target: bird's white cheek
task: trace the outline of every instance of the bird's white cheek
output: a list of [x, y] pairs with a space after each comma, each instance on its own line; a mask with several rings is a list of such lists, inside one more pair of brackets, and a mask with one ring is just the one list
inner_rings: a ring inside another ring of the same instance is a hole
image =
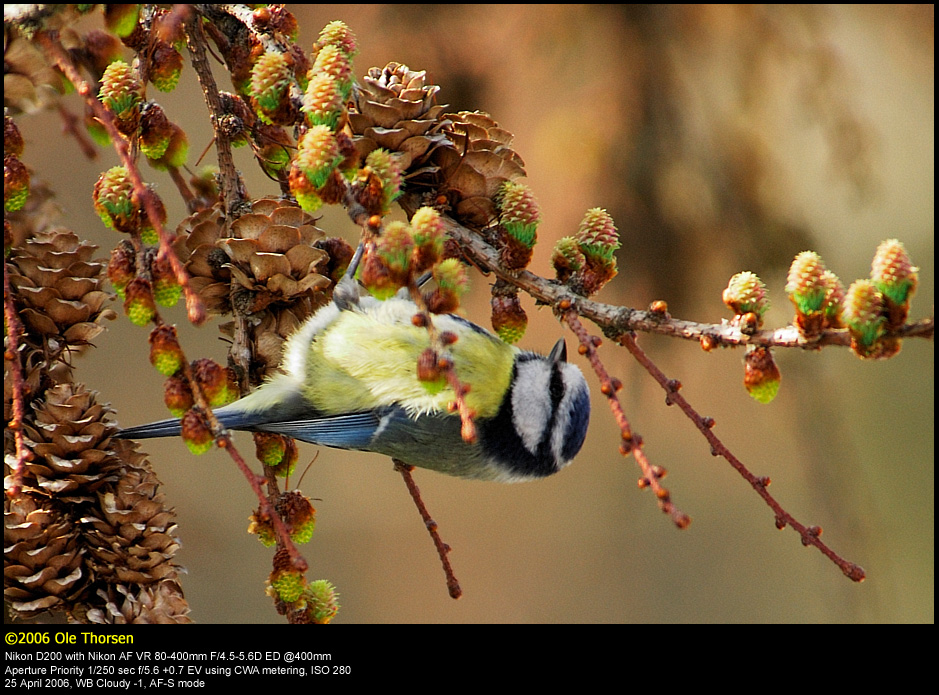
[[532, 361], [518, 365], [515, 387], [512, 394], [513, 424], [526, 449], [533, 454], [536, 453], [544, 437], [545, 429], [551, 418], [551, 404], [549, 396], [549, 383], [551, 376], [550, 366], [545, 363]]

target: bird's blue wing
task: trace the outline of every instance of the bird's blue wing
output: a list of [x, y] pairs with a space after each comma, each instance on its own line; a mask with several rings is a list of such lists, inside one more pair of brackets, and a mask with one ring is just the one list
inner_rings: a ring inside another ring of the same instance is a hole
[[272, 422], [257, 425], [255, 429], [283, 434], [309, 443], [343, 449], [369, 450], [372, 440], [381, 423], [381, 415], [376, 412], [355, 413], [309, 419]]

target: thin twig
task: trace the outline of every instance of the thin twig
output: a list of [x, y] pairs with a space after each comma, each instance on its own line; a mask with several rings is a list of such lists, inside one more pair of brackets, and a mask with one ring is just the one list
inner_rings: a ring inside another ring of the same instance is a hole
[[63, 126], [64, 132], [74, 138], [85, 157], [90, 160], [94, 160], [98, 157], [98, 152], [94, 144], [88, 136], [86, 130], [78, 125], [79, 120], [77, 116], [66, 109], [61, 103], [57, 103], [57, 109], [63, 121]]
[[[87, 82], [82, 78], [58, 40], [47, 32], [38, 32], [36, 38], [49, 57], [59, 66], [93, 110], [110, 135], [113, 144], [130, 177], [136, 194], [142, 201], [149, 219], [160, 238], [160, 255], [168, 259], [172, 265], [178, 281], [186, 293], [190, 322], [201, 323], [205, 318], [204, 306], [198, 296], [190, 287], [188, 274], [171, 248], [169, 236], [162, 224], [155, 203], [149, 190], [144, 184], [137, 167], [130, 154], [127, 142], [114, 125], [112, 112], [97, 100]], [[270, 514], [280, 544], [288, 550], [295, 567], [305, 569], [307, 564], [295, 547], [284, 524], [273, 508], [261, 486], [265, 479], [256, 475], [247, 465], [235, 447], [229, 435], [220, 424], [206, 401], [201, 389], [194, 378], [189, 362], [183, 360], [183, 372], [192, 389], [196, 404], [205, 415], [219, 447], [227, 450], [259, 497], [262, 512]], [[158, 325], [163, 322], [158, 313], [154, 320]]]
[[15, 453], [12, 468], [11, 482], [5, 491], [8, 497], [17, 497], [21, 489], [23, 472], [26, 462], [33, 458], [32, 451], [24, 444], [23, 425], [25, 418], [25, 409], [24, 394], [25, 388], [19, 347], [23, 332], [23, 327], [19, 319], [14, 302], [8, 273], [5, 267], [4, 278], [4, 313], [7, 332], [7, 342], [5, 359], [10, 362], [12, 373], [12, 420], [6, 425], [14, 434]]
[[299, 552], [290, 537], [289, 531], [262, 487], [267, 480], [265, 476], [256, 474], [248, 465], [235, 447], [230, 435], [226, 430], [222, 433], [216, 437], [216, 444], [221, 448], [227, 450], [253, 489], [260, 502], [260, 513], [270, 518], [277, 537], [278, 547], [286, 548], [289, 554], [294, 568], [300, 572], [306, 572], [309, 565]]
[[[847, 330], [826, 330], [815, 341], [806, 341], [794, 326], [762, 331], [751, 335], [742, 332], [739, 326], [726, 322], [715, 324], [700, 323], [668, 317], [659, 312], [612, 305], [578, 297], [574, 302], [574, 308], [579, 315], [590, 320], [602, 328], [607, 337], [618, 341], [619, 336], [632, 331], [657, 334], [681, 339], [699, 341], [704, 338], [710, 341], [713, 347], [752, 345], [813, 350], [827, 346], [850, 347], [851, 339]], [[476, 233], [443, 214], [443, 219], [448, 235], [458, 243], [469, 260], [482, 269], [489, 271], [529, 294], [541, 303], [556, 307], [560, 301], [571, 296], [569, 289], [560, 283], [543, 278], [527, 270], [508, 272], [501, 268], [498, 251], [488, 244]], [[934, 338], [934, 317], [928, 317], [906, 325], [890, 335], [901, 338]], [[422, 203], [420, 195], [407, 194], [398, 200], [410, 217]]]
[[473, 410], [468, 406], [465, 396], [470, 391], [471, 385], [465, 385], [460, 382], [452, 359], [442, 359], [447, 353], [447, 347], [433, 321], [433, 314], [429, 310], [422, 294], [413, 277], [409, 281], [409, 290], [412, 300], [418, 306], [420, 319], [429, 334], [430, 348], [441, 358], [437, 363], [454, 394], [453, 408], [459, 413], [461, 420], [461, 437], [465, 442], [474, 443], [477, 437]]
[[227, 129], [222, 127], [224, 112], [216, 83], [206, 55], [206, 41], [202, 26], [202, 17], [194, 13], [185, 22], [187, 44], [194, 69], [198, 77], [211, 117], [215, 133], [215, 141], [221, 181], [221, 195], [226, 215], [230, 218], [237, 217], [245, 203], [244, 186], [239, 173], [235, 167], [231, 144], [231, 139]]
[[110, 137], [114, 147], [131, 180], [135, 194], [143, 204], [148, 218], [159, 238], [159, 258], [169, 262], [177, 282], [181, 287], [185, 296], [189, 320], [196, 325], [201, 325], [207, 316], [203, 303], [191, 286], [188, 273], [170, 245], [172, 240], [163, 225], [152, 193], [144, 183], [125, 139], [115, 125], [112, 112], [97, 99], [90, 85], [81, 76], [67, 52], [53, 33], [44, 31], [36, 33], [35, 40], [45, 52], [48, 59], [59, 67], [91, 109]]
[[697, 413], [684, 397], [679, 393], [674, 380], [670, 380], [652, 361], [639, 346], [633, 334], [625, 334], [619, 339], [621, 343], [668, 393], [669, 403], [677, 405], [699, 429], [710, 444], [713, 455], [725, 458], [731, 465], [753, 488], [774, 511], [777, 528], [781, 529], [788, 525], [800, 533], [803, 545], [813, 545], [840, 568], [845, 575], [857, 583], [865, 580], [865, 572], [860, 566], [844, 559], [832, 550], [820, 539], [821, 531], [820, 527], [814, 526], [807, 527], [799, 522], [781, 506], [767, 490], [770, 479], [753, 475], [741, 461], [735, 457], [713, 432], [714, 421]]
[[581, 351], [588, 359], [601, 383], [601, 392], [607, 397], [609, 406], [621, 430], [622, 444], [620, 450], [624, 456], [632, 453], [643, 475], [639, 486], [651, 488], [663, 513], [668, 514], [679, 529], [687, 528], [691, 520], [689, 516], [677, 508], [671, 501], [670, 492], [659, 483], [664, 474], [663, 469], [650, 463], [642, 447], [642, 438], [633, 432], [616, 394], [621, 384], [616, 380], [611, 379], [597, 354], [599, 339], [590, 336], [574, 311], [569, 310], [562, 312], [562, 317], [581, 342]]
[[449, 545], [443, 542], [439, 535], [437, 523], [431, 517], [421, 497], [419, 489], [414, 481], [412, 474], [413, 467], [393, 458], [395, 470], [401, 474], [426, 527], [432, 538], [441, 560], [446, 577], [446, 581], [449, 594], [454, 600], [462, 597], [462, 590], [450, 564], [448, 556], [451, 549]]

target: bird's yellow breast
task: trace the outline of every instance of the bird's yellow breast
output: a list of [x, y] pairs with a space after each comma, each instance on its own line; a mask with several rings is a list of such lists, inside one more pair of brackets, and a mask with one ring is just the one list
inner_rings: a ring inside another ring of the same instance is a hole
[[[449, 386], [432, 394], [417, 377], [418, 356], [430, 345], [428, 330], [412, 325], [414, 303], [394, 298], [382, 302], [364, 300], [359, 308], [338, 312], [334, 319], [310, 339], [305, 361], [304, 395], [315, 408], [326, 414], [355, 412], [393, 404], [400, 404], [413, 414], [445, 411], [456, 396]], [[449, 349], [459, 381], [471, 388], [465, 400], [479, 418], [495, 415], [509, 386], [517, 350], [493, 335], [454, 316], [438, 315], [433, 320], [437, 330], [453, 332], [459, 338]]]

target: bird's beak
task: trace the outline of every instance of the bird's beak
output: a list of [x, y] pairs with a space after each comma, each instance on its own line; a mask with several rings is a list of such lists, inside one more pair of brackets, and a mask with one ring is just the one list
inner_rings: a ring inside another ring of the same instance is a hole
[[567, 361], [566, 341], [562, 338], [556, 342], [549, 355], [550, 360], [555, 363]]

